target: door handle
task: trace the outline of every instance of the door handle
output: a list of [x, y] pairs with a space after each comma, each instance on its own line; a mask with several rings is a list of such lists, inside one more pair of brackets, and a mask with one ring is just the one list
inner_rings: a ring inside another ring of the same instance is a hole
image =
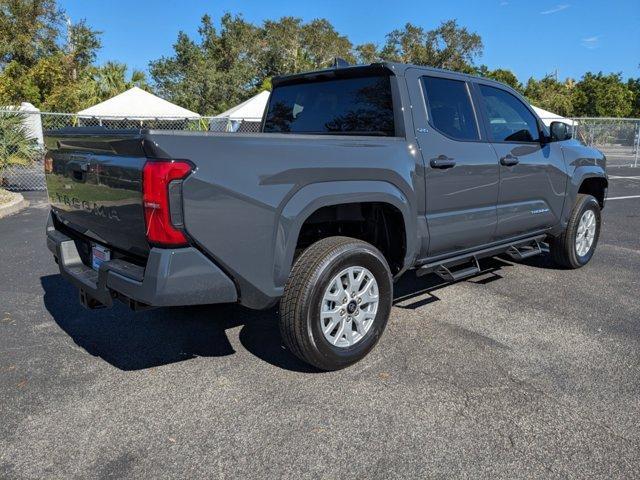
[[456, 163], [455, 159], [448, 157], [445, 155], [441, 155], [436, 158], [430, 159], [430, 165], [432, 168], [445, 169], [454, 167]]
[[518, 164], [519, 163], [519, 159], [511, 154], [508, 154], [500, 159], [500, 163], [504, 166], [513, 166]]

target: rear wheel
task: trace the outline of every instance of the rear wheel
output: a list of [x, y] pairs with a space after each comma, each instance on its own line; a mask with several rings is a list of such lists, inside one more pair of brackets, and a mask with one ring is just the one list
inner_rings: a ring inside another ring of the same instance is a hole
[[593, 255], [599, 238], [601, 223], [600, 206], [594, 196], [583, 194], [578, 194], [566, 230], [560, 235], [550, 240], [550, 251], [555, 262], [564, 267], [574, 269], [582, 267], [589, 262]]
[[392, 298], [392, 279], [386, 260], [376, 248], [366, 242], [346, 237], [330, 237], [319, 241], [312, 245], [297, 259], [285, 288], [280, 307], [280, 329], [286, 347], [300, 359], [322, 370], [335, 370], [346, 367], [360, 360], [374, 347], [384, 330], [390, 313]]

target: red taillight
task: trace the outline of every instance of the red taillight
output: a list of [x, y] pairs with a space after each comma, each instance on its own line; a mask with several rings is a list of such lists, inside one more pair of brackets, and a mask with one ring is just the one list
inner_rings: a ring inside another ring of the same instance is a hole
[[175, 227], [171, 222], [171, 216], [169, 198], [169, 184], [174, 180], [184, 179], [193, 169], [189, 163], [182, 161], [158, 161], [148, 160], [145, 164], [143, 170], [143, 203], [146, 226], [146, 235], [150, 243], [163, 246], [178, 246], [186, 244], [187, 240], [183, 232]]

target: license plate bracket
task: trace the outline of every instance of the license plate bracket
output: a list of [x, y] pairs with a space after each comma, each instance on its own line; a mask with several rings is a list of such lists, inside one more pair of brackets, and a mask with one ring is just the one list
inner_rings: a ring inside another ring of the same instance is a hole
[[111, 250], [100, 245], [94, 244], [92, 246], [92, 251], [91, 260], [92, 268], [97, 271], [99, 270], [101, 264], [110, 260], [111, 260]]

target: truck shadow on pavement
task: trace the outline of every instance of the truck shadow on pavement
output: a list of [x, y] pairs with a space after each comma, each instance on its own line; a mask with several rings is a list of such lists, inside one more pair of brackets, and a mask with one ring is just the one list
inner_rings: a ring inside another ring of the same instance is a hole
[[201, 357], [221, 357], [234, 354], [235, 350], [226, 334], [226, 330], [242, 326], [239, 337], [241, 343], [249, 352], [273, 365], [293, 371], [310, 372], [314, 370], [287, 351], [282, 345], [277, 320], [277, 310], [254, 311], [237, 305], [217, 305], [165, 308], [134, 312], [117, 301], [111, 309], [87, 310], [80, 305], [76, 289], [58, 274], [41, 277], [41, 282], [44, 292], [44, 304], [56, 323], [70, 336], [77, 345], [92, 355], [99, 357], [115, 367], [125, 371], [145, 369]]
[[[225, 330], [241, 327], [238, 340], [247, 351], [264, 361], [281, 368], [294, 371], [310, 373], [318, 371], [298, 359], [285, 349], [279, 332], [277, 307], [263, 311], [255, 311], [236, 305], [215, 305], [184, 307], [162, 308], [139, 312], [130, 311], [125, 305], [115, 302], [113, 308], [88, 311], [79, 304], [77, 290], [59, 274], [41, 277], [41, 282], [44, 292], [44, 304], [56, 323], [69, 335], [78, 346], [123, 371], [140, 370], [183, 361], [199, 357], [222, 357], [236, 353]], [[394, 305], [398, 308], [418, 309], [439, 299], [433, 292], [450, 284], [433, 275], [418, 278], [412, 271], [400, 278], [394, 288]], [[501, 279], [498, 271], [513, 264], [497, 258], [483, 260], [483, 273], [466, 280], [482, 284]]]

